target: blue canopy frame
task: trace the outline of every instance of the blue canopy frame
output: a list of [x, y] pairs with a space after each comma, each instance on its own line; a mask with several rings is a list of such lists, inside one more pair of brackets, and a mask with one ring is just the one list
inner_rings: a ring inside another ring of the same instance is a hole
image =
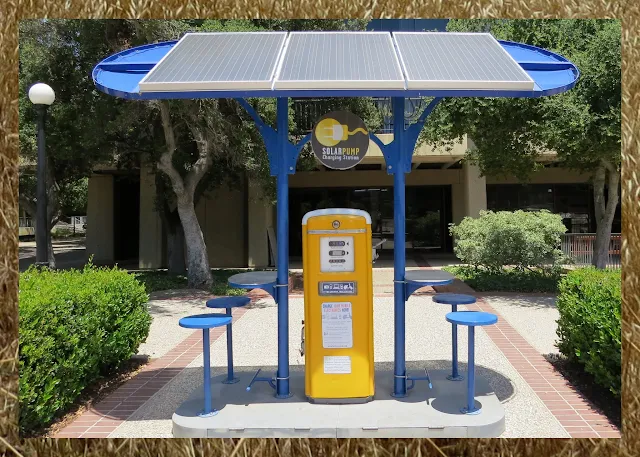
[[[563, 57], [549, 51], [529, 45], [504, 41], [498, 41], [536, 83], [533, 91], [481, 90], [298, 90], [212, 91], [180, 92], [140, 92], [138, 83], [177, 42], [173, 41], [142, 46], [126, 50], [108, 57], [95, 67], [92, 74], [96, 88], [110, 95], [135, 100], [196, 98], [235, 98], [253, 119], [265, 143], [270, 165], [270, 172], [277, 180], [277, 280], [274, 297], [278, 308], [278, 364], [275, 387], [277, 398], [287, 398], [291, 395], [289, 383], [289, 304], [288, 275], [289, 265], [288, 176], [295, 173], [297, 159], [303, 147], [312, 138], [310, 133], [297, 143], [290, 143], [288, 132], [288, 103], [290, 97], [358, 97], [373, 96], [392, 97], [393, 127], [393, 142], [385, 145], [375, 134], [370, 134], [370, 139], [379, 146], [385, 159], [387, 173], [394, 176], [394, 247], [405, 246], [405, 174], [410, 172], [413, 153], [420, 133], [430, 113], [444, 97], [520, 97], [533, 98], [561, 93], [573, 88], [579, 78], [579, 72], [575, 65]], [[405, 276], [406, 264], [405, 248], [394, 249], [394, 397], [407, 396], [407, 381], [405, 347], [405, 304], [411, 292], [406, 286]], [[277, 124], [275, 128], [265, 122], [245, 98], [277, 97]], [[404, 121], [405, 100], [410, 97], [434, 97], [416, 122], [405, 128]]]

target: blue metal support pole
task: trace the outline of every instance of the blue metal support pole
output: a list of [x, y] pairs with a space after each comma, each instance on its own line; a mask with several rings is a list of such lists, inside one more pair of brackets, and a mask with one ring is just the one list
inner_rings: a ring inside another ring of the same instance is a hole
[[[227, 325], [226, 334], [227, 332], [227, 350], [228, 372], [227, 379], [222, 381], [225, 384], [231, 384], [235, 383], [239, 381], [239, 379], [234, 377], [233, 356], [232, 330], [232, 325], [231, 323]], [[226, 308], [226, 315], [232, 318], [232, 308]]]
[[210, 342], [209, 329], [206, 327], [203, 331], [203, 354], [204, 362], [203, 360], [204, 376], [204, 410], [202, 416], [212, 415], [216, 411], [212, 411], [211, 402], [211, 384], [210, 361]]
[[467, 375], [468, 379], [467, 388], [467, 407], [462, 411], [468, 414], [472, 414], [479, 412], [475, 408], [475, 402], [474, 398], [475, 392], [475, 354], [474, 349], [475, 327], [471, 325], [468, 328], [468, 370]]
[[406, 146], [404, 140], [404, 98], [392, 98], [394, 122], [394, 147], [391, 167], [396, 169], [387, 169], [394, 174], [394, 317], [394, 389], [392, 395], [396, 397], [403, 397], [407, 395], [405, 348], [405, 269], [406, 265], [405, 252], [405, 174], [402, 168], [402, 157], [407, 152], [402, 150]]
[[276, 397], [281, 398], [287, 398], [291, 396], [289, 386], [289, 328], [288, 297], [288, 270], [289, 262], [288, 255], [289, 237], [288, 214], [289, 209], [288, 200], [288, 162], [287, 158], [288, 144], [288, 97], [277, 98], [277, 132], [279, 149], [277, 171], [277, 288], [276, 293], [278, 309], [278, 368], [276, 378]]
[[[450, 380], [458, 381], [463, 379], [463, 377], [459, 375], [458, 366], [458, 345], [457, 324], [452, 324], [452, 374], [446, 378]], [[453, 304], [452, 307], [452, 312], [457, 312], [457, 305]]]

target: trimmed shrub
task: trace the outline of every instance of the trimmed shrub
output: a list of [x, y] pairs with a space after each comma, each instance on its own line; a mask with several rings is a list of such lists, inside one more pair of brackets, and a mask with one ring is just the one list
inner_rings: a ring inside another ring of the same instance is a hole
[[460, 266], [451, 266], [443, 268], [478, 292], [497, 291], [531, 293], [555, 293], [558, 289], [558, 284], [563, 274], [562, 268], [554, 268], [527, 270], [521, 270], [513, 268], [504, 268], [499, 271], [492, 271], [482, 268], [476, 268], [466, 265]]
[[561, 236], [566, 230], [560, 215], [553, 214], [546, 210], [527, 212], [519, 210], [514, 212], [504, 211], [482, 211], [478, 218], [465, 217], [459, 224], [450, 226], [450, 232], [455, 240], [454, 252], [462, 262], [475, 266], [482, 266], [492, 271], [497, 271], [506, 266], [512, 266], [521, 270], [531, 267], [544, 267], [557, 265], [564, 255], [560, 249]]
[[559, 337], [558, 348], [569, 360], [583, 364], [586, 371], [594, 376], [595, 382], [607, 388], [619, 398], [621, 381], [621, 270], [599, 270], [589, 267], [569, 272], [560, 283], [557, 307], [560, 314], [557, 331]]
[[133, 276], [117, 268], [99, 268], [89, 265], [82, 270], [59, 271], [39, 270], [33, 267], [21, 274], [19, 304], [20, 426], [23, 431], [35, 430], [49, 424], [55, 417], [64, 412], [90, 383], [107, 374], [136, 353], [138, 347], [148, 336], [151, 320], [146, 304], [148, 299], [145, 289]]

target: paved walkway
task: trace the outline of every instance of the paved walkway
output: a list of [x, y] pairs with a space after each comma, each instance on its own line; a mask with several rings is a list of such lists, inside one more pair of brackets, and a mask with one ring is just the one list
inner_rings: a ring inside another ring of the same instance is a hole
[[[564, 380], [541, 354], [554, 351], [555, 317], [554, 297], [529, 295], [479, 295], [478, 303], [466, 308], [485, 310], [499, 315], [499, 322], [495, 326], [479, 329], [476, 333], [476, 359], [478, 374], [487, 378], [506, 409], [506, 429], [502, 437], [619, 437], [620, 433]], [[149, 306], [154, 318], [150, 334], [139, 353], [151, 355], [153, 360], [144, 370], [57, 434], [56, 437], [171, 437], [171, 413], [196, 389], [201, 388], [202, 376], [201, 332], [182, 329], [177, 324], [179, 317], [201, 311], [207, 295], [200, 292], [177, 291], [153, 295]], [[247, 382], [258, 367], [274, 372], [277, 364], [276, 303], [260, 291], [252, 291], [252, 304], [234, 310], [234, 362], [242, 382]], [[406, 305], [407, 321], [406, 353], [408, 370], [449, 367], [451, 358], [450, 329], [444, 318], [449, 306], [435, 304], [431, 299], [434, 289], [426, 288], [410, 298]], [[377, 366], [393, 363], [393, 295], [385, 290], [384, 270], [378, 270], [382, 276], [374, 300], [374, 355]], [[299, 352], [301, 322], [304, 313], [302, 295], [292, 295], [290, 301], [290, 363], [293, 370], [303, 369], [304, 361]], [[226, 340], [223, 328], [211, 331], [213, 373], [219, 373], [226, 368]], [[466, 371], [466, 330], [459, 331], [460, 369]], [[440, 287], [438, 291], [475, 292], [457, 280], [452, 286]]]
[[[85, 245], [85, 240], [83, 237], [58, 240], [53, 240], [53, 247], [56, 263], [56, 267], [59, 269], [82, 268], [87, 262], [87, 255]], [[36, 255], [36, 245], [35, 241], [19, 241], [19, 267], [20, 271], [24, 271], [31, 265], [35, 263]]]

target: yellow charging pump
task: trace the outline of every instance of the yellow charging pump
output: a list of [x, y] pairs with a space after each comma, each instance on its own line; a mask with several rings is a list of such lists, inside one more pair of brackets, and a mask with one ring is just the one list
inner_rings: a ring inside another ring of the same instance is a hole
[[367, 212], [353, 209], [324, 209], [308, 212], [302, 222], [305, 314], [305, 392], [310, 401], [322, 403], [341, 403], [364, 402], [373, 399], [374, 391], [372, 255], [371, 217]]

